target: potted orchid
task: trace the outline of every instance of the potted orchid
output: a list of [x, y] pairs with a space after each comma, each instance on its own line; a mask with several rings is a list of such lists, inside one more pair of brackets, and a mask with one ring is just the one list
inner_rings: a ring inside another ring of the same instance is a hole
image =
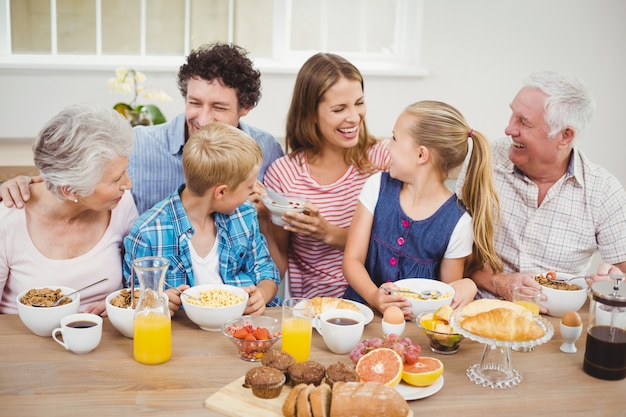
[[160, 109], [155, 104], [137, 104], [140, 97], [146, 99], [166, 102], [172, 99], [162, 90], [154, 86], [143, 87], [147, 77], [143, 73], [134, 69], [118, 68], [116, 71], [116, 77], [109, 79], [109, 90], [113, 92], [125, 94], [133, 94], [133, 99], [129, 102], [119, 102], [112, 107], [125, 117], [130, 122], [132, 126], [139, 125], [153, 125], [165, 123], [166, 119]]

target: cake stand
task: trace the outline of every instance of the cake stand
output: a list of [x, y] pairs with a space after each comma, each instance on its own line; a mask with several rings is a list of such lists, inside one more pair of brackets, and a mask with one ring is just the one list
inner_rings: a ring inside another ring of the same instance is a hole
[[551, 339], [554, 333], [553, 327], [548, 320], [540, 316], [534, 316], [535, 322], [541, 326], [545, 332], [544, 336], [536, 339], [524, 341], [506, 341], [489, 338], [470, 332], [463, 328], [459, 324], [463, 319], [462, 311], [458, 311], [453, 314], [450, 319], [450, 324], [455, 331], [467, 338], [485, 344], [480, 363], [472, 365], [467, 369], [466, 373], [469, 379], [477, 384], [485, 387], [498, 388], [509, 388], [518, 385], [522, 379], [522, 374], [517, 370], [512, 367], [510, 350], [513, 348], [530, 348], [545, 343]]

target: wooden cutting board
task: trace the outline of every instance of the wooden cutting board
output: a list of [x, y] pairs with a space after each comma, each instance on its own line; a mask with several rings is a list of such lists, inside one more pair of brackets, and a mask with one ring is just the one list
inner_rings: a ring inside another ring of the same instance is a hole
[[205, 400], [205, 407], [223, 414], [230, 417], [283, 417], [282, 410], [282, 406], [291, 388], [288, 384], [284, 386], [279, 397], [272, 399], [263, 399], [253, 396], [251, 389], [243, 387], [245, 376], [242, 377], [223, 387]]

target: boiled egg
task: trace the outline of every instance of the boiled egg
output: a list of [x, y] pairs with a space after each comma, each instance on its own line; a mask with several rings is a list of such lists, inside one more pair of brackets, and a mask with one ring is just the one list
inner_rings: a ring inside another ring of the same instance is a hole
[[580, 316], [577, 312], [571, 311], [567, 311], [563, 316], [561, 322], [566, 326], [573, 327], [577, 327], [581, 325], [582, 325], [582, 320]]
[[383, 321], [390, 324], [400, 324], [404, 323], [404, 315], [402, 311], [399, 307], [395, 306], [390, 306], [384, 311], [383, 316]]

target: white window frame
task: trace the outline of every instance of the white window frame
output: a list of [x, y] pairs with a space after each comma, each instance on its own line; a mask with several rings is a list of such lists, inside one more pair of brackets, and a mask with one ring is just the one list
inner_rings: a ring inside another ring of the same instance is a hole
[[[96, 55], [61, 55], [57, 53], [54, 36], [52, 37], [51, 54], [45, 55], [11, 54], [10, 11], [10, 0], [0, 0], [0, 26], [6, 29], [0, 31], [0, 69], [27, 69], [92, 70], [109, 70], [120, 66], [131, 67], [140, 67], [146, 71], [176, 71], [181, 64], [183, 56], [146, 56], [145, 21], [146, 0], [142, 0], [140, 55], [103, 55], [102, 50], [100, 6], [102, 0], [93, 0], [96, 4]], [[421, 77], [427, 75], [427, 71], [421, 67], [419, 62], [423, 16], [423, 0], [398, 0], [400, 5], [396, 19], [394, 52], [386, 54], [369, 54], [346, 51], [335, 51], [350, 60], [365, 74], [369, 75]], [[311, 55], [313, 51], [291, 51], [289, 43], [290, 14], [291, 0], [274, 0], [274, 22], [283, 22], [273, 28], [273, 57], [254, 57], [254, 52], [250, 51], [251, 58], [263, 73], [274, 74], [295, 74], [304, 61]], [[190, 0], [185, 0], [185, 19], [184, 50], [189, 52]], [[229, 0], [229, 40], [233, 39], [233, 0]], [[332, 0], [321, 0], [323, 6], [331, 7]], [[51, 31], [56, 31], [54, 20], [51, 24]], [[51, 0], [51, 9], [56, 1]]]

